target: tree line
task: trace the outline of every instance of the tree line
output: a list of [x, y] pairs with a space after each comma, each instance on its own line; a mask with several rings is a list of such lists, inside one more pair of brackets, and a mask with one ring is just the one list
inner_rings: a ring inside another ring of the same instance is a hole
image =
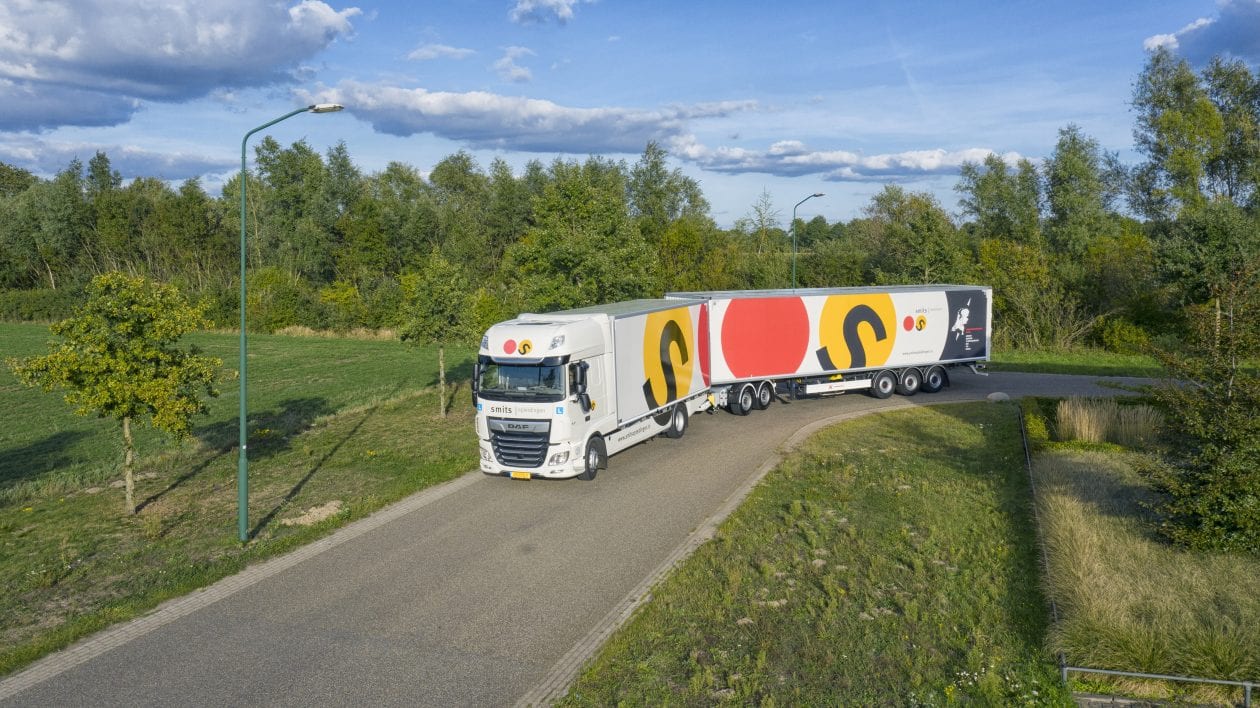
[[[601, 157], [529, 163], [519, 175], [498, 158], [485, 168], [465, 151], [447, 156], [426, 175], [400, 161], [367, 175], [355, 165], [344, 142], [321, 155], [302, 140], [286, 147], [267, 136], [255, 147], [256, 165], [248, 186], [248, 320], [252, 329], [269, 332], [293, 325], [335, 329], [395, 328], [454, 341], [473, 341], [487, 324], [524, 310], [542, 311], [689, 290], [784, 288], [790, 286], [792, 229], [766, 193], [729, 230], [717, 226], [698, 182], [667, 165], [667, 151], [652, 142], [633, 164]], [[1048, 158], [1009, 165], [995, 155], [961, 168], [956, 217], [932, 195], [887, 184], [851, 221], [801, 220], [796, 223], [798, 284], [803, 287], [960, 282], [993, 285], [997, 343], [1015, 347], [1065, 347], [1089, 341], [1120, 351], [1133, 351], [1183, 330], [1186, 305], [1211, 301], [1236, 282], [1254, 282], [1260, 207], [1260, 77], [1241, 62], [1215, 59], [1200, 73], [1164, 49], [1151, 54], [1132, 93], [1135, 144], [1144, 161], [1130, 168], [1074, 124], [1063, 127]], [[85, 166], [78, 160], [47, 181], [0, 162], [0, 317], [53, 319], [69, 311], [93, 276], [117, 270], [169, 283], [206, 306], [210, 320], [226, 328], [237, 322], [240, 174], [212, 198], [194, 178], [175, 188], [153, 177], [124, 181], [99, 151]]]

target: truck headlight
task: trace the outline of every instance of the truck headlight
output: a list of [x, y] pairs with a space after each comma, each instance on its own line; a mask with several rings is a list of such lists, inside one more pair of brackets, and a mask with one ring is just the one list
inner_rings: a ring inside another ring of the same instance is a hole
[[553, 454], [550, 458], [548, 464], [552, 466], [563, 464], [570, 458], [570, 451], [564, 451]]
[[479, 447], [480, 456], [482, 460], [487, 461], [493, 461], [490, 451], [483, 447]]

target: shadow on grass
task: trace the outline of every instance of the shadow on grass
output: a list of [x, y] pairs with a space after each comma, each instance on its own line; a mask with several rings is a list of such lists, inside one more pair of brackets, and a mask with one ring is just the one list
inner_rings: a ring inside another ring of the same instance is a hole
[[[285, 507], [294, 499], [310, 481], [341, 448], [358, 433], [365, 423], [374, 416], [382, 404], [378, 403], [367, 410], [348, 433], [314, 463], [310, 470], [297, 482], [275, 507], [259, 520], [249, 533], [249, 540], [255, 539], [261, 531], [269, 525], [279, 513]], [[392, 398], [397, 394], [400, 387], [396, 387], [393, 391], [385, 397], [386, 401]]]
[[[264, 459], [290, 448], [293, 439], [310, 428], [316, 418], [334, 412], [325, 398], [296, 398], [281, 401], [276, 409], [250, 415], [246, 420], [250, 430], [248, 454], [250, 460]], [[235, 418], [214, 423], [195, 429], [194, 435], [213, 452], [189, 470], [176, 478], [165, 488], [141, 501], [137, 506], [137, 513], [199, 475], [218, 460], [236, 450], [239, 439], [239, 421]]]
[[82, 431], [61, 431], [25, 445], [0, 451], [0, 491], [69, 465], [77, 461], [67, 454], [66, 450], [89, 434]]

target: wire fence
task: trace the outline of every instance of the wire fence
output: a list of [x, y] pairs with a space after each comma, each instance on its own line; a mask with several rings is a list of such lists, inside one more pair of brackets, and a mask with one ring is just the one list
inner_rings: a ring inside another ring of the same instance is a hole
[[[1230, 686], [1243, 689], [1243, 708], [1252, 708], [1252, 690], [1260, 687], [1260, 682], [1191, 677], [1069, 666], [1063, 653], [1059, 652], [1057, 657], [1063, 684], [1069, 686], [1069, 673], [1084, 673], [1189, 683]], [[1032, 467], [1031, 451], [1027, 436], [1023, 410], [1017, 402], [1015, 405], [1019, 415], [1020, 429], [1031, 493], [1033, 500], [1033, 516], [1042, 553], [1043, 572], [1049, 573], [1049, 559], [1044, 543], [1040, 542], [1042, 528], [1036, 503], [1037, 493]], [[1053, 598], [1049, 598], [1053, 621], [1058, 624], [1060, 620], [1056, 604]]]

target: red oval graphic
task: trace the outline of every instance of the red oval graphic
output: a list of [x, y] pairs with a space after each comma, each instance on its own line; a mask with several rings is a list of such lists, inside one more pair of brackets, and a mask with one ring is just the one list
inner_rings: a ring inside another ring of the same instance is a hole
[[796, 374], [804, 360], [809, 344], [810, 325], [805, 305], [801, 297], [780, 297], [776, 298], [744, 298], [732, 300], [726, 311], [722, 326], [722, 349], [727, 366], [736, 378], [760, 378]]
[[906, 316], [903, 322], [903, 326], [906, 331], [911, 331], [915, 325], [915, 321], [913, 316]]
[[513, 354], [516, 350], [516, 344], [515, 340], [510, 339], [504, 342], [504, 349], [505, 353], [509, 354]]

